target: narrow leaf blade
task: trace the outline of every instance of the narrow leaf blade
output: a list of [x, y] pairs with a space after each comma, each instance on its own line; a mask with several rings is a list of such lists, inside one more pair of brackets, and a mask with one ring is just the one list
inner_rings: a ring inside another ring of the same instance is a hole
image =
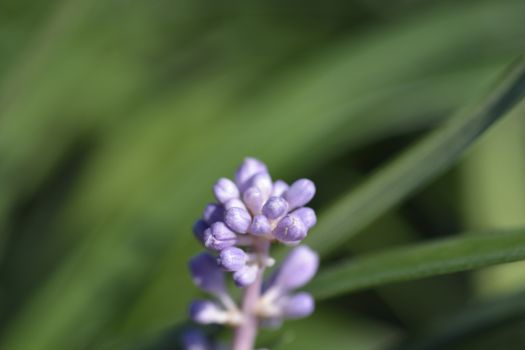
[[505, 76], [489, 97], [482, 100], [475, 109], [469, 109], [456, 115], [416, 145], [384, 167], [367, 182], [344, 196], [327, 211], [320, 221], [315, 234], [311, 239], [310, 244], [321, 253], [326, 253], [340, 245], [347, 238], [355, 234], [366, 225], [435, 177], [453, 165], [475, 140], [519, 102], [525, 97], [525, 59], [522, 58]]
[[389, 250], [360, 257], [321, 272], [308, 288], [317, 299], [325, 299], [347, 293], [395, 282], [405, 281], [463, 271], [504, 263], [517, 261], [525, 259], [525, 229], [509, 231], [504, 231], [462, 236], [445, 240]]

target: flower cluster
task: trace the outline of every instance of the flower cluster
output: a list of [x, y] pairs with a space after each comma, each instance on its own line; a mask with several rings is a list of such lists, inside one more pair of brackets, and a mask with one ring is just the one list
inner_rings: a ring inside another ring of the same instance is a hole
[[[303, 292], [293, 294], [295, 290], [303, 286], [311, 280], [316, 273], [319, 263], [318, 255], [306, 246], [302, 245], [293, 249], [285, 259], [282, 264], [265, 283], [256, 310], [257, 316], [264, 320], [266, 325], [277, 326], [285, 319], [294, 319], [309, 316], [314, 310], [314, 301], [310, 294]], [[202, 253], [190, 260], [190, 268], [194, 283], [203, 290], [213, 295], [218, 301], [202, 300], [194, 300], [190, 307], [190, 316], [196, 322], [202, 324], [221, 324], [237, 326], [243, 321], [243, 315], [228, 293], [225, 278], [225, 274], [210, 254]]]
[[[305, 317], [314, 311], [314, 299], [307, 293], [294, 291], [303, 286], [315, 275], [319, 262], [317, 254], [306, 246], [298, 244], [307, 236], [309, 228], [315, 225], [317, 219], [314, 210], [305, 206], [315, 195], [315, 187], [312, 181], [302, 178], [289, 185], [281, 180], [273, 181], [265, 164], [255, 158], [247, 158], [236, 172], [234, 181], [224, 178], [219, 179], [212, 189], [217, 202], [209, 204], [204, 208], [203, 217], [194, 224], [195, 237], [209, 250], [192, 258], [189, 265], [193, 281], [198, 287], [214, 296], [216, 300], [195, 300], [190, 307], [190, 317], [200, 324], [223, 324], [237, 328], [236, 337], [238, 343], [250, 343], [241, 338], [254, 334], [254, 329], [244, 332], [243, 328], [252, 327], [247, 320], [256, 319], [256, 325], [278, 326], [283, 320]], [[272, 242], [280, 242], [295, 247], [267, 280], [263, 281], [264, 270], [275, 263], [269, 255], [269, 247]], [[227, 292], [226, 272], [233, 272], [233, 280], [237, 286], [246, 290], [241, 309]], [[245, 349], [247, 345], [239, 346], [234, 346], [234, 350]], [[211, 345], [201, 349], [212, 349]]]
[[221, 344], [218, 344], [212, 341], [201, 331], [197, 329], [190, 329], [183, 333], [181, 338], [182, 345], [185, 350], [226, 350], [228, 349]]
[[[198, 240], [208, 249], [220, 252], [218, 262], [223, 269], [233, 272], [233, 278], [238, 287], [246, 287], [255, 281], [261, 261], [256, 261], [256, 257], [239, 248], [253, 246], [256, 240], [278, 241], [288, 244], [297, 244], [307, 236], [308, 231], [316, 222], [316, 215], [312, 208], [304, 207], [315, 195], [315, 187], [312, 181], [305, 179], [298, 180], [290, 186], [281, 180], [273, 182], [265, 164], [258, 160], [251, 158], [247, 158], [235, 174], [235, 182], [225, 178], [219, 179], [212, 189], [218, 202], [209, 204], [204, 208], [203, 217], [194, 224], [194, 232]], [[271, 259], [261, 262], [268, 266], [273, 263]]]

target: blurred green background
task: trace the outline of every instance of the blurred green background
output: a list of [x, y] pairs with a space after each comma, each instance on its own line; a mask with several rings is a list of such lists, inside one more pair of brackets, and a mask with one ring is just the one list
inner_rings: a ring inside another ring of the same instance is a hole
[[[503, 70], [525, 49], [525, 0], [451, 1], [424, 0], [230, 1], [174, 0], [5, 0], [0, 3], [0, 350], [174, 348], [172, 331], [185, 320], [187, 303], [200, 292], [190, 283], [185, 261], [200, 249], [191, 235], [191, 225], [211, 198], [211, 186], [219, 176], [230, 176], [246, 155], [265, 160], [276, 179], [312, 178], [319, 188], [313, 207], [321, 213], [375, 170], [490, 88]], [[262, 334], [286, 349], [393, 349], [462, 317], [484, 320], [495, 305], [522, 305], [511, 325], [499, 323], [471, 336], [467, 332], [454, 346], [458, 349], [525, 349], [525, 299], [518, 293], [525, 288], [525, 264], [515, 263], [476, 271], [395, 284], [323, 301], [311, 319], [286, 323], [284, 330]], [[525, 227], [525, 110], [523, 104], [488, 132], [455, 166], [381, 216], [359, 234], [325, 255], [323, 265], [360, 253], [447, 236], [472, 229]]]

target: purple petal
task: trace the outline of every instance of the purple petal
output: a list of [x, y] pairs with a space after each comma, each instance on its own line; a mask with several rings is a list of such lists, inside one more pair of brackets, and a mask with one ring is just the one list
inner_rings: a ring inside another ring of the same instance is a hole
[[288, 202], [281, 197], [270, 197], [268, 201], [263, 206], [262, 212], [268, 219], [273, 220], [277, 219], [284, 216], [288, 210]]
[[206, 248], [217, 250], [221, 250], [231, 246], [235, 245], [237, 239], [237, 235], [226, 226], [223, 222], [220, 221], [213, 224], [210, 228], [205, 231], [204, 236], [204, 244]]
[[225, 293], [226, 289], [225, 282], [225, 275], [224, 273], [217, 264], [216, 259], [208, 253], [200, 253], [191, 259], [189, 263], [189, 267], [193, 281], [198, 287], [207, 292], [215, 294], [220, 294]]
[[267, 168], [264, 163], [254, 158], [248, 157], [244, 161], [237, 171], [235, 175], [235, 182], [240, 190], [243, 191], [249, 186], [249, 180], [256, 174], [262, 172], [267, 172]]
[[[184, 350], [211, 350], [212, 346], [202, 331], [198, 329], [191, 329], [189, 330], [185, 330], [182, 335], [182, 345]], [[191, 314], [191, 309], [190, 312]]]
[[292, 215], [287, 215], [279, 222], [273, 232], [274, 236], [280, 241], [286, 243], [290, 243], [299, 241], [305, 238], [307, 234], [307, 228], [303, 222], [299, 217]]
[[236, 247], [230, 247], [221, 251], [217, 261], [219, 265], [229, 271], [236, 271], [241, 270], [245, 266], [248, 259], [247, 254], [243, 250]]
[[254, 214], [259, 214], [264, 203], [264, 198], [262, 192], [256, 187], [250, 187], [244, 192], [243, 196], [244, 204], [245, 202], [247, 208]]
[[271, 225], [267, 217], [263, 215], [256, 215], [253, 219], [248, 231], [252, 234], [257, 235], [265, 235], [271, 232]]
[[306, 317], [313, 313], [315, 307], [315, 303], [313, 298], [310, 294], [305, 292], [302, 292], [287, 298], [283, 306], [283, 315], [287, 318], [292, 319], [296, 319]]
[[234, 231], [238, 233], [242, 234], [246, 233], [251, 223], [251, 215], [247, 211], [240, 208], [231, 208], [226, 211], [225, 218], [226, 225]]
[[214, 223], [211, 227], [212, 234], [216, 239], [221, 240], [225, 240], [234, 239], [236, 238], [236, 234], [226, 226], [224, 222], [219, 221], [219, 222]]
[[200, 219], [194, 223], [193, 227], [193, 231], [194, 235], [198, 241], [204, 244], [204, 234], [205, 230], [209, 227], [207, 223], [204, 220]]
[[287, 191], [283, 194], [284, 198], [288, 201], [291, 209], [303, 206], [309, 202], [314, 196], [316, 191], [314, 183], [310, 180], [306, 179], [301, 179], [294, 182]]
[[220, 178], [213, 187], [213, 191], [216, 198], [220, 203], [225, 203], [230, 200], [239, 197], [239, 191], [237, 187], [234, 182], [226, 178]]
[[281, 196], [289, 189], [289, 185], [285, 182], [282, 180], [276, 180], [273, 186], [272, 196]]
[[246, 210], [248, 210], [247, 209], [243, 201], [237, 198], [233, 198], [235, 199], [231, 199], [224, 204], [224, 207], [225, 211], [226, 211], [231, 208], [240, 208]]
[[270, 175], [266, 172], [260, 172], [253, 176], [250, 180], [250, 187], [255, 187], [259, 189], [263, 196], [265, 200], [270, 196], [273, 189], [273, 183]]
[[206, 222], [210, 225], [218, 221], [224, 220], [223, 219], [224, 213], [224, 209], [221, 205], [213, 203], [209, 203], [205, 208], [203, 213], [203, 217]]
[[233, 274], [233, 278], [236, 285], [241, 288], [246, 287], [250, 285], [256, 280], [258, 272], [258, 267], [255, 265], [245, 265], [241, 270], [237, 271]]
[[312, 208], [307, 207], [303, 207], [294, 211], [292, 214], [300, 218], [307, 228], [308, 229], [309, 229], [315, 225], [317, 221], [317, 218], [315, 212]]
[[220, 324], [225, 323], [227, 319], [227, 315], [225, 311], [216, 304], [208, 300], [195, 300], [190, 305], [189, 313], [191, 319], [196, 322], [202, 324]]
[[315, 252], [305, 245], [301, 245], [293, 249], [285, 259], [280, 267], [272, 278], [272, 283], [271, 288], [275, 287], [285, 291], [299, 288], [303, 286], [311, 280], [317, 271], [319, 264], [319, 257]]

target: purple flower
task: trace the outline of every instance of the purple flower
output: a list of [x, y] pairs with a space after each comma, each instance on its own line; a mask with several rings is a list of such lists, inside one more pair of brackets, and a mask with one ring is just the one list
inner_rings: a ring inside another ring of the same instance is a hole
[[291, 209], [303, 206], [309, 202], [314, 196], [316, 191], [315, 186], [311, 180], [305, 179], [300, 179], [293, 183], [287, 191], [283, 194], [284, 198], [288, 201]]
[[263, 215], [256, 215], [253, 219], [251, 224], [248, 230], [249, 232], [250, 233], [257, 236], [266, 235], [270, 233], [272, 229], [271, 224], [267, 217]]
[[257, 159], [248, 157], [244, 161], [237, 171], [235, 175], [235, 182], [240, 190], [243, 192], [248, 186], [251, 178], [258, 173], [267, 172], [267, 168], [265, 164], [258, 160]]
[[222, 222], [218, 221], [211, 225], [211, 227], [205, 230], [203, 235], [205, 247], [215, 250], [221, 250], [232, 246], [236, 244], [237, 240], [237, 235], [231, 230]]
[[247, 208], [243, 201], [237, 198], [235, 198], [228, 200], [223, 206], [225, 211], [232, 208], [240, 208], [244, 210], [247, 210]]
[[194, 232], [197, 239], [207, 248], [220, 251], [226, 248], [236, 245], [250, 245], [254, 240], [247, 238], [252, 236], [266, 239], [271, 241], [276, 240], [289, 245], [296, 245], [306, 238], [309, 229], [315, 225], [317, 218], [312, 208], [302, 207], [311, 200], [315, 193], [315, 187], [312, 181], [305, 179], [297, 180], [290, 186], [282, 180], [277, 180], [273, 183], [265, 164], [255, 158], [247, 158], [236, 172], [235, 182], [225, 178], [219, 179], [212, 188], [218, 203], [212, 203], [207, 205], [203, 213], [203, 219], [194, 224]]
[[226, 225], [234, 231], [241, 234], [245, 234], [248, 230], [252, 219], [249, 213], [245, 210], [241, 208], [231, 208], [226, 211], [225, 217], [225, 221]]
[[239, 197], [239, 190], [234, 182], [226, 178], [222, 178], [217, 181], [213, 188], [213, 191], [216, 198], [219, 202], [223, 204], [232, 199], [235, 199]]
[[246, 264], [248, 260], [248, 256], [243, 250], [236, 247], [230, 247], [221, 251], [217, 260], [218, 264], [222, 267], [228, 271], [237, 271], [242, 269]]
[[[319, 263], [318, 255], [307, 246], [298, 246], [292, 250], [272, 276], [263, 284], [262, 278], [266, 267], [272, 266], [275, 262], [269, 254], [271, 243], [279, 242], [289, 245], [297, 245], [308, 236], [308, 231], [318, 222], [314, 210], [305, 206], [315, 195], [315, 185], [309, 179], [300, 179], [289, 185], [282, 180], [273, 181], [265, 164], [255, 158], [246, 158], [235, 174], [235, 181], [222, 177], [213, 185], [213, 194], [218, 202], [206, 205], [201, 218], [192, 226], [195, 237], [212, 253], [202, 253], [191, 259], [189, 266], [193, 281], [198, 287], [214, 296], [213, 300], [197, 300], [192, 303], [189, 310], [191, 319], [202, 324], [218, 324], [238, 326], [249, 317], [257, 317], [262, 325], [279, 326], [284, 320], [306, 317], [314, 311], [314, 300], [309, 293], [295, 291], [310, 281], [316, 273]], [[219, 350], [201, 333], [187, 333], [184, 339], [185, 350]], [[252, 307], [242, 307], [235, 302], [227, 292], [225, 277], [225, 271], [231, 272], [236, 287], [245, 288], [243, 305], [255, 305]]]
[[197, 329], [191, 329], [185, 331], [182, 335], [182, 345], [184, 350], [211, 350], [212, 346], [209, 341], [206, 337], [203, 332]]
[[309, 229], [315, 225], [317, 221], [317, 218], [315, 213], [314, 210], [308, 207], [302, 207], [292, 212], [292, 216], [293, 215], [301, 219], [301, 220], [305, 225], [308, 229]]
[[253, 265], [246, 265], [242, 268], [233, 274], [233, 279], [235, 283], [238, 287], [242, 288], [246, 287], [250, 285], [256, 280], [259, 269], [258, 265], [251, 264]]
[[193, 230], [194, 235], [197, 240], [203, 244], [204, 244], [205, 240], [204, 238], [205, 232], [209, 227], [207, 223], [204, 220], [200, 219], [194, 223]]
[[218, 266], [214, 257], [207, 253], [201, 253], [190, 259], [189, 266], [193, 281], [198, 287], [207, 292], [218, 295], [226, 293], [225, 278], [225, 274]]
[[267, 200], [271, 194], [273, 189], [273, 183], [270, 175], [266, 172], [260, 172], [252, 177], [249, 181], [250, 185], [250, 187], [254, 187], [258, 189], [261, 193], [263, 196], [263, 200]]
[[250, 211], [252, 214], [256, 214], [260, 213], [261, 210], [264, 203], [264, 197], [262, 193], [259, 188], [255, 187], [250, 187], [244, 192], [243, 197], [244, 202], [246, 206]]
[[295, 243], [305, 238], [307, 234], [307, 227], [300, 218], [294, 215], [287, 215], [280, 221], [274, 231], [274, 236], [280, 241], [286, 243]]
[[209, 203], [205, 208], [203, 212], [203, 215], [204, 221], [210, 225], [218, 221], [224, 220], [223, 219], [224, 213], [224, 209], [221, 205], [213, 203]]
[[315, 252], [306, 246], [298, 246], [292, 250], [285, 259], [280, 267], [268, 281], [262, 298], [261, 309], [264, 317], [273, 319], [273, 323], [280, 318], [288, 318], [292, 319], [305, 317], [311, 314], [314, 310], [314, 302], [311, 295], [304, 292], [292, 294], [294, 290], [300, 288], [310, 281], [316, 273], [319, 263], [319, 257]]
[[301, 245], [292, 250], [285, 259], [280, 267], [275, 273], [272, 279], [272, 284], [271, 288], [275, 288], [284, 291], [288, 291], [300, 288], [310, 281], [314, 276], [317, 271], [319, 264], [319, 257], [314, 251], [305, 245]]
[[221, 344], [213, 342], [199, 329], [186, 329], [182, 334], [182, 350], [225, 350], [228, 349]]
[[315, 307], [315, 303], [313, 297], [309, 293], [301, 292], [294, 295], [282, 299], [283, 308], [282, 306], [283, 317], [291, 319], [303, 318], [308, 316], [313, 313]]
[[289, 185], [285, 182], [282, 180], [276, 180], [273, 187], [272, 196], [281, 196], [289, 189]]
[[203, 324], [223, 324], [227, 323], [229, 318], [227, 312], [214, 302], [207, 300], [194, 300], [190, 305], [189, 313], [192, 320], [198, 323]]
[[288, 202], [284, 198], [280, 197], [270, 197], [263, 207], [262, 212], [268, 219], [273, 220], [283, 217], [288, 211]]

